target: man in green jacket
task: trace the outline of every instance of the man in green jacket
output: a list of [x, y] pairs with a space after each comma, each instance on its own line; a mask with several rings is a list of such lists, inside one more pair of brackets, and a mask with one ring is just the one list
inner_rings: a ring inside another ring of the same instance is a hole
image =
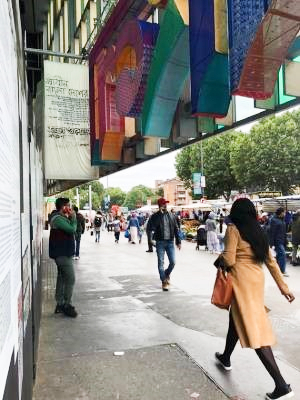
[[75, 242], [74, 235], [77, 229], [77, 224], [76, 213], [70, 208], [69, 199], [60, 197], [56, 201], [56, 210], [51, 214], [50, 221], [51, 231], [50, 229], [49, 246], [49, 257], [55, 260], [57, 267], [57, 277], [55, 297], [57, 304], [55, 309], [55, 313], [63, 313], [67, 316], [75, 318], [77, 315], [75, 308], [71, 303], [74, 285], [75, 283], [75, 276], [73, 260], [75, 249]]

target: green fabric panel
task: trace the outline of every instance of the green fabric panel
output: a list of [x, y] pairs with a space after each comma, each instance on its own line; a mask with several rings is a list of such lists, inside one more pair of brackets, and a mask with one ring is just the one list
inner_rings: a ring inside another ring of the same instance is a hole
[[199, 114], [219, 114], [221, 118], [227, 114], [231, 98], [229, 90], [228, 72], [229, 68], [228, 63], [228, 55], [219, 53], [216, 52], [213, 56], [212, 60], [203, 80], [200, 90], [197, 109]]
[[278, 81], [279, 83], [279, 104], [283, 104], [288, 102], [291, 100], [295, 99], [295, 97], [291, 96], [285, 95], [284, 88], [285, 87], [284, 80], [284, 76], [283, 67], [281, 67], [279, 73]]
[[198, 131], [201, 132], [207, 133], [211, 133], [215, 132], [216, 128], [215, 120], [214, 118], [206, 117], [198, 117]]
[[[142, 117], [142, 134], [148, 136], [168, 137], [171, 129], [169, 122], [166, 122], [166, 115], [170, 116], [171, 112], [174, 114], [178, 100], [177, 95], [185, 81], [181, 82], [183, 74], [185, 79], [190, 69], [178, 62], [176, 66], [168, 61], [172, 58], [174, 52], [178, 51], [178, 44], [181, 40], [185, 42], [187, 37], [187, 42], [185, 48], [188, 48], [188, 27], [185, 26], [182, 18], [173, 0], [169, 0], [160, 28], [147, 83], [147, 88], [144, 103]], [[159, 121], [159, 116], [156, 109], [160, 110], [159, 114], [165, 113], [165, 120]], [[186, 37], [180, 38], [186, 29]], [[187, 56], [186, 62], [188, 66], [189, 61]], [[152, 128], [148, 127], [151, 121]], [[179, 54], [175, 54], [176, 59]], [[155, 130], [160, 128], [160, 132]], [[171, 70], [174, 65], [174, 71]], [[158, 120], [153, 122], [154, 119]]]
[[273, 95], [269, 98], [264, 100], [254, 100], [254, 107], [260, 109], [271, 110], [275, 110], [279, 103], [279, 96], [278, 79], [277, 82], [276, 82]]

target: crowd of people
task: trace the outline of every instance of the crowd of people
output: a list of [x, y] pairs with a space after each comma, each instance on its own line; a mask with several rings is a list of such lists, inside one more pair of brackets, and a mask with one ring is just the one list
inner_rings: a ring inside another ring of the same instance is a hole
[[[266, 265], [283, 296], [291, 303], [295, 298], [284, 280], [286, 274], [286, 247], [287, 237], [290, 231], [293, 248], [292, 261], [293, 265], [299, 265], [297, 260], [300, 232], [300, 210], [288, 216], [284, 209], [280, 208], [272, 215], [257, 212], [252, 202], [244, 197], [233, 202], [229, 216], [221, 211], [198, 215], [197, 247], [203, 245], [212, 253], [218, 253], [218, 266], [232, 276], [233, 294], [229, 310], [229, 323], [225, 346], [223, 353], [215, 353], [216, 361], [227, 371], [232, 370], [231, 355], [239, 339], [242, 347], [254, 349], [266, 369], [274, 381], [276, 388], [265, 396], [267, 400], [292, 398], [294, 393], [283, 377], [274, 358], [271, 346], [276, 342], [264, 303], [264, 272], [262, 265]], [[157, 202], [158, 210], [149, 216], [134, 212], [127, 217], [110, 213], [97, 212], [93, 221], [93, 227], [95, 234], [95, 242], [100, 242], [101, 229], [114, 232], [114, 239], [118, 244], [121, 230], [127, 232], [128, 241], [132, 244], [140, 243], [143, 231], [146, 231], [148, 243], [148, 252], [153, 252], [156, 247], [158, 273], [163, 292], [169, 291], [172, 273], [176, 264], [175, 246], [181, 250], [181, 214], [167, 210], [167, 200], [161, 197]], [[55, 260], [57, 267], [57, 279], [55, 296], [56, 302], [55, 312], [74, 318], [78, 315], [72, 303], [72, 299], [75, 277], [73, 259], [79, 259], [80, 239], [85, 227], [77, 207], [70, 208], [69, 199], [59, 197], [56, 201], [56, 209], [50, 216], [49, 256]], [[200, 241], [200, 230], [204, 231], [205, 235]], [[168, 264], [165, 268], [165, 253], [168, 259]], [[271, 254], [274, 248], [276, 258]]]

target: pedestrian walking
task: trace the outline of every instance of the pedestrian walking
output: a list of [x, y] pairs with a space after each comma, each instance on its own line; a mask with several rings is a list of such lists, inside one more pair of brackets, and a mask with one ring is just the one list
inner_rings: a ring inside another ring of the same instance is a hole
[[285, 214], [284, 208], [281, 207], [276, 210], [275, 216], [271, 219], [270, 224], [270, 246], [275, 248], [277, 262], [283, 275], [287, 277], [290, 276], [286, 272], [286, 258], [285, 247], [287, 243], [286, 224], [284, 220]]
[[114, 235], [115, 239], [115, 243], [118, 243], [119, 241], [120, 233], [121, 229], [121, 225], [120, 218], [119, 216], [116, 216], [113, 222]]
[[51, 227], [49, 241], [49, 257], [55, 260], [57, 267], [57, 277], [55, 295], [56, 303], [55, 313], [63, 313], [67, 316], [75, 318], [78, 315], [72, 303], [72, 297], [75, 281], [75, 276], [73, 260], [75, 245], [74, 235], [77, 228], [76, 213], [70, 208], [69, 198], [56, 198], [56, 211], [51, 216], [50, 225]]
[[95, 232], [95, 242], [100, 242], [100, 235], [101, 227], [103, 220], [102, 214], [100, 210], [99, 209], [96, 213], [93, 223], [94, 228]]
[[300, 266], [300, 261], [298, 257], [297, 259], [297, 254], [299, 250], [300, 242], [300, 210], [297, 210], [294, 216], [291, 228], [292, 236], [292, 244], [293, 248], [292, 255], [292, 260], [291, 262], [293, 266]]
[[133, 213], [130, 218], [128, 224], [128, 228], [130, 232], [130, 240], [129, 240], [132, 244], [136, 244], [139, 240], [139, 234], [140, 226], [137, 218], [136, 213]]
[[246, 198], [240, 198], [233, 203], [230, 214], [230, 219], [225, 236], [225, 250], [219, 257], [219, 263], [228, 270], [232, 277], [233, 295], [229, 315], [229, 325], [224, 352], [215, 354], [217, 360], [224, 369], [228, 371], [232, 369], [230, 358], [238, 340], [243, 348], [251, 348], [255, 350], [258, 356], [274, 381], [275, 385], [274, 391], [266, 394], [266, 400], [287, 399], [295, 396], [291, 388], [283, 378], [275, 360], [271, 346], [275, 344], [275, 339], [270, 322], [268, 318], [264, 303], [264, 272], [261, 264], [265, 263], [281, 292], [290, 303], [295, 299], [284, 281], [278, 265], [271, 253], [266, 235], [259, 224], [255, 208], [252, 202]]
[[[153, 238], [156, 242], [156, 248], [158, 263], [158, 269], [163, 291], [168, 291], [170, 283], [170, 277], [175, 265], [175, 254], [174, 237], [175, 239], [176, 245], [179, 250], [181, 249], [181, 240], [179, 236], [179, 229], [175, 218], [173, 214], [167, 211], [167, 205], [168, 201], [163, 198], [159, 198], [157, 202], [159, 209], [160, 210], [152, 215], [151, 220], [151, 231], [153, 231]], [[168, 268], [164, 270], [164, 258], [166, 252], [169, 262]]]
[[80, 251], [81, 235], [84, 233], [85, 229], [85, 220], [84, 216], [81, 213], [80, 214], [77, 206], [73, 206], [73, 210], [75, 211], [76, 215], [77, 224], [77, 228], [75, 234], [75, 254], [74, 259], [78, 260], [80, 257]]
[[145, 251], [147, 252], [153, 252], [153, 245], [152, 236], [153, 234], [151, 226], [151, 219], [154, 214], [153, 214], [149, 216], [145, 223], [146, 234], [147, 236], [148, 250]]
[[114, 216], [112, 212], [109, 212], [107, 215], [107, 230], [108, 232], [113, 231], [113, 226]]
[[219, 250], [219, 240], [217, 236], [217, 227], [215, 219], [215, 214], [212, 212], [210, 212], [206, 221], [205, 226], [206, 224], [207, 238], [207, 244], [208, 250], [212, 253], [217, 253]]

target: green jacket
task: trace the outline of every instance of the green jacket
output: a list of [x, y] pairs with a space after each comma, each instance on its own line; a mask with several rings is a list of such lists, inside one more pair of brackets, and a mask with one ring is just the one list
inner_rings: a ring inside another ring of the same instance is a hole
[[75, 250], [75, 242], [74, 235], [76, 231], [77, 227], [77, 222], [75, 214], [70, 219], [57, 212], [51, 215], [50, 224], [51, 228], [49, 240], [49, 257], [55, 259], [60, 256], [73, 257]]

